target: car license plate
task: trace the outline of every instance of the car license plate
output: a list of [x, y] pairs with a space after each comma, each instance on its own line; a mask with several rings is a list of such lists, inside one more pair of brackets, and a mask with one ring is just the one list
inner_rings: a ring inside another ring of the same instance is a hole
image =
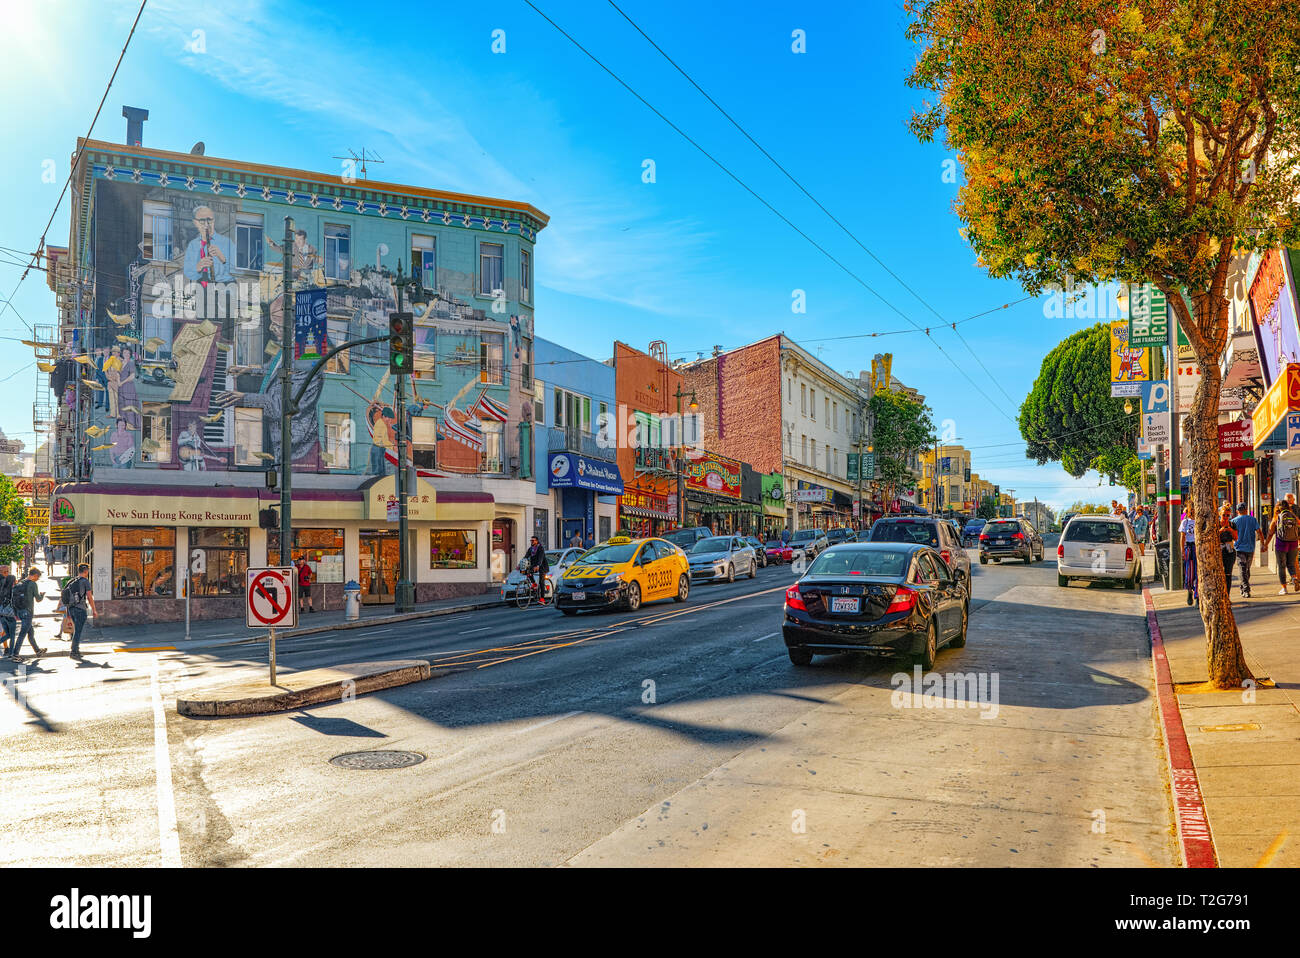
[[586, 597], [585, 591], [576, 591], [572, 593], [572, 599], [576, 601], [584, 601]]
[[831, 611], [837, 613], [858, 613], [860, 608], [860, 599], [855, 597], [833, 597], [831, 601]]
[[996, 545], [1006, 545], [1009, 540], [1003, 539], [998, 539], [994, 541]]

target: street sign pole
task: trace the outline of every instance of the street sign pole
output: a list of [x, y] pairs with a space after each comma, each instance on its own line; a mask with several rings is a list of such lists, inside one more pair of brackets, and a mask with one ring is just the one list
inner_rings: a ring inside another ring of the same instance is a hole
[[269, 673], [270, 683], [273, 687], [276, 683], [276, 636], [275, 629], [273, 626], [269, 631], [268, 637], [269, 649]]

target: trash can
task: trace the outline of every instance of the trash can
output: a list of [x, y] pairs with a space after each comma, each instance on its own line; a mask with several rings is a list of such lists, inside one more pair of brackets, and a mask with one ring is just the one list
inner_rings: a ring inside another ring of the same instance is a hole
[[344, 588], [345, 606], [345, 620], [354, 621], [359, 619], [361, 587], [357, 581], [351, 580], [346, 583]]

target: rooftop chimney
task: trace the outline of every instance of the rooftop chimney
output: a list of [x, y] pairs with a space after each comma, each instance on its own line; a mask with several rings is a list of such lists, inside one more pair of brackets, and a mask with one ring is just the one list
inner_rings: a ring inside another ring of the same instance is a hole
[[122, 114], [127, 120], [127, 146], [141, 146], [143, 122], [148, 119], [149, 111], [146, 109], [127, 106], [123, 106]]

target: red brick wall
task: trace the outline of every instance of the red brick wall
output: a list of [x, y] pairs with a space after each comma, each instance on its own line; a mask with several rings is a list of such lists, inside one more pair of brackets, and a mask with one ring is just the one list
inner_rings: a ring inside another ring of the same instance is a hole
[[687, 389], [695, 389], [704, 423], [704, 445], [707, 450], [748, 463], [758, 471], [768, 473], [779, 472], [782, 468], [780, 338], [775, 336], [758, 343], [694, 365], [684, 371]]

